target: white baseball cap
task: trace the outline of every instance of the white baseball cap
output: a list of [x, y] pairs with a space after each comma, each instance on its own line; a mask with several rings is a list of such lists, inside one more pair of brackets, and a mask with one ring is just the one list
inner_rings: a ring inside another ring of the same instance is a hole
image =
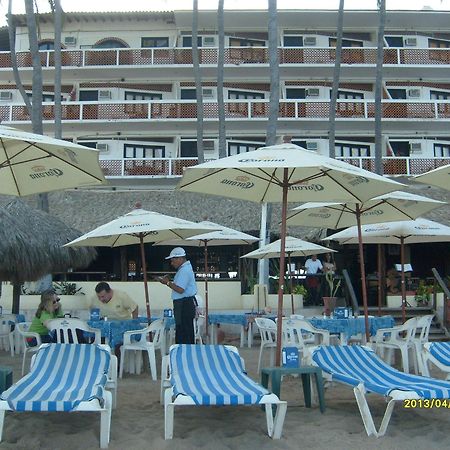
[[168, 257], [165, 258], [166, 260], [169, 259], [181, 257], [185, 257], [186, 255], [186, 253], [184, 249], [180, 247], [175, 247], [177, 248], [173, 248]]

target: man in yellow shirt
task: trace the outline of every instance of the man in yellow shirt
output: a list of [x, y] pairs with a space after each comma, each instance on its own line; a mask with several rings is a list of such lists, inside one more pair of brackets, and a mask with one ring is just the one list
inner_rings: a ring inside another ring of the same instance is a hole
[[117, 319], [121, 320], [125, 319], [138, 318], [138, 306], [125, 292], [118, 290], [114, 290], [105, 282], [99, 282], [95, 288], [96, 296], [91, 298], [90, 303], [87, 307], [94, 308], [99, 308], [101, 317], [107, 317], [110, 319]]

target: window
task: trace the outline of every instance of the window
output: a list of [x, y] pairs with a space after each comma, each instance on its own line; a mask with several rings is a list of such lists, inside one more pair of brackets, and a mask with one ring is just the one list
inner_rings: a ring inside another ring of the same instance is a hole
[[230, 90], [228, 92], [228, 99], [250, 100], [255, 99], [263, 99], [265, 98], [264, 93], [248, 92], [244, 91]]
[[265, 41], [249, 39], [237, 38], [230, 38], [229, 41], [229, 46], [232, 47], [261, 47], [265, 46]]
[[409, 141], [390, 141], [390, 145], [394, 154], [394, 156], [403, 157], [409, 157], [410, 155], [410, 149], [411, 147]]
[[385, 36], [385, 40], [387, 44], [388, 47], [403, 47], [404, 45], [403, 37], [401, 36]]
[[246, 143], [239, 142], [233, 141], [229, 142], [228, 141], [228, 145], [227, 150], [228, 156], [244, 153], [255, 150], [263, 145], [264, 144]]
[[85, 101], [98, 101], [98, 91], [96, 90], [80, 90], [79, 93], [79, 100], [80, 102]]
[[145, 159], [158, 158], [165, 158], [165, 146], [152, 145], [134, 144], [124, 144], [124, 158], [141, 158]]
[[[363, 47], [363, 42], [361, 41], [351, 40], [347, 39], [343, 39], [342, 42], [342, 47]], [[329, 46], [332, 47], [336, 47], [337, 39], [335, 38], [329, 38]]]
[[[355, 92], [349, 91], [338, 90], [338, 99], [364, 99], [364, 94], [362, 93]], [[331, 90], [330, 92], [330, 98], [331, 96]]]
[[194, 88], [190, 89], [181, 89], [180, 93], [180, 97], [181, 99], [190, 100], [195, 100], [196, 98], [196, 89]]
[[38, 48], [40, 50], [54, 50], [54, 42], [52, 41], [47, 41], [39, 43]]
[[160, 93], [146, 93], [129, 91], [125, 91], [125, 100], [141, 100], [145, 101], [154, 100], [162, 100], [162, 94]]
[[306, 97], [306, 89], [304, 88], [286, 88], [286, 99], [305, 99]]
[[370, 156], [370, 146], [362, 144], [344, 143], [336, 143], [335, 146], [336, 152], [336, 156], [345, 157], [365, 157]]
[[192, 157], [196, 158], [198, 156], [197, 149], [197, 141], [181, 141], [180, 144], [180, 156], [185, 158]]
[[431, 90], [430, 93], [430, 99], [433, 100], [449, 100], [450, 98], [450, 92], [440, 91], [435, 91]]
[[165, 47], [169, 47], [169, 38], [167, 37], [144, 37], [142, 38], [141, 39], [141, 47], [144, 48], [154, 48]]
[[[187, 47], [191, 48], [192, 46], [192, 36], [183, 36], [182, 41], [182, 47]], [[202, 36], [199, 36], [197, 37], [198, 47], [202, 47]]]
[[283, 46], [286, 47], [302, 47], [303, 45], [303, 37], [301, 36], [284, 36], [283, 39]]
[[446, 157], [444, 158], [450, 157], [450, 144], [447, 144], [437, 143], [435, 144], [434, 145], [434, 156], [437, 157]]
[[[55, 98], [54, 94], [49, 94], [43, 93], [43, 103], [52, 102], [54, 102]], [[27, 92], [27, 96], [31, 99], [32, 99], [32, 94], [31, 92]], [[61, 101], [64, 101], [64, 97], [62, 95], [61, 97]]]
[[444, 40], [433, 39], [429, 39], [428, 44], [429, 44], [429, 48], [450, 48], [450, 41]]
[[392, 99], [406, 99], [407, 97], [406, 89], [398, 89], [394, 88], [394, 89], [389, 88], [387, 90]]

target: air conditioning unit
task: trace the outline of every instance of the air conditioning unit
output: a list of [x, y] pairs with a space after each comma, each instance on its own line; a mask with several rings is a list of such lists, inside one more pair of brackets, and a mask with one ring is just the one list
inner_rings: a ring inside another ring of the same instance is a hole
[[422, 151], [422, 143], [418, 142], [413, 142], [415, 143], [410, 143], [410, 152], [413, 153], [421, 153]]
[[12, 100], [12, 92], [10, 91], [0, 91], [0, 101], [7, 101]]
[[309, 97], [318, 97], [320, 93], [320, 89], [318, 88], [310, 88], [306, 89], [306, 96]]
[[214, 140], [205, 140], [207, 141], [203, 141], [203, 150], [206, 152], [214, 152], [215, 148], [215, 144]]
[[111, 91], [109, 90], [99, 90], [98, 93], [98, 100], [110, 100], [111, 98]]
[[203, 88], [202, 90], [202, 94], [204, 99], [214, 99], [215, 97], [215, 93], [214, 89], [210, 88]]
[[312, 151], [317, 151], [318, 149], [318, 142], [310, 141], [311, 142], [306, 142], [306, 149]]
[[109, 151], [109, 147], [108, 143], [97, 143], [96, 145], [96, 149], [100, 151], [98, 152], [105, 153]]
[[405, 38], [404, 41], [404, 45], [410, 47], [416, 47], [417, 45], [417, 38]]
[[68, 36], [64, 38], [64, 44], [67, 46], [75, 46], [76, 44], [76, 37], [72, 36]]
[[217, 46], [217, 43], [216, 36], [203, 36], [203, 47], [213, 47]]
[[305, 36], [303, 39], [303, 45], [306, 46], [316, 46], [317, 44], [317, 38], [314, 36]]
[[408, 97], [411, 98], [420, 98], [421, 96], [421, 90], [419, 89], [409, 89], [407, 92]]

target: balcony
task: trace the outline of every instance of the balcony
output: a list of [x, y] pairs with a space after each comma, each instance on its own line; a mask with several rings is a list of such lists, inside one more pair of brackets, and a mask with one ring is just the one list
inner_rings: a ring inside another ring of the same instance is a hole
[[[165, 178], [182, 177], [184, 167], [191, 167], [198, 164], [197, 158], [158, 158], [150, 159], [129, 158], [125, 159], [103, 159], [99, 161], [106, 177], [111, 179], [124, 177], [136, 179], [141, 178]], [[384, 174], [388, 176], [410, 176], [417, 175], [450, 163], [450, 158], [422, 158], [400, 157], [383, 157], [383, 164]], [[340, 157], [339, 159], [353, 165], [370, 171], [374, 171], [375, 165], [374, 157]]]
[[[154, 136], [170, 132], [191, 133], [197, 118], [196, 102], [191, 100], [161, 100], [145, 102], [125, 101], [91, 102], [63, 102], [62, 107], [62, 123], [70, 123], [73, 129], [79, 131], [117, 131], [117, 126], [121, 124], [130, 132], [140, 130], [145, 125], [147, 133]], [[447, 123], [450, 118], [450, 101], [382, 100], [383, 132], [424, 132], [447, 135], [448, 131]], [[303, 122], [311, 132], [328, 132], [329, 124], [329, 100], [280, 100], [279, 124], [285, 127], [285, 132], [296, 134], [299, 122]], [[225, 116], [228, 132], [264, 132], [269, 111], [269, 100], [239, 100], [225, 102]], [[341, 132], [373, 133], [375, 107], [374, 100], [337, 100], [336, 117]], [[3, 124], [32, 124], [27, 109], [23, 104], [0, 105], [0, 119]], [[203, 107], [205, 132], [215, 132], [219, 118], [217, 101], [204, 101]], [[54, 120], [54, 104], [45, 102], [42, 112], [44, 122], [50, 131]]]
[[[102, 73], [101, 79], [117, 79], [118, 75], [125, 76], [130, 79], [141, 76], [149, 66], [153, 66], [152, 78], [166, 79], [168, 66], [177, 66], [177, 71], [172, 75], [181, 79], [188, 77], [192, 79], [192, 54], [190, 48], [122, 48], [118, 49], [82, 49], [62, 50], [62, 67], [70, 70], [70, 76], [79, 80], [91, 80]], [[450, 62], [450, 49], [426, 48], [384, 48], [384, 78], [396, 75], [409, 76], [447, 80], [446, 71]], [[301, 76], [316, 79], [332, 76], [336, 55], [335, 47], [278, 47], [278, 53], [282, 77], [299, 77], [296, 69], [300, 64], [304, 71]], [[224, 70], [227, 77], [241, 77], [251, 75], [263, 77], [260, 67], [264, 67], [264, 77], [268, 78], [269, 56], [268, 47], [226, 47], [225, 51]], [[343, 78], [348, 77], [374, 80], [373, 70], [376, 64], [377, 47], [343, 48], [341, 74]], [[199, 59], [204, 77], [216, 76], [218, 60], [218, 47], [199, 48]], [[17, 52], [18, 66], [22, 73], [22, 78], [26, 80], [31, 79], [32, 67], [30, 52]], [[0, 52], [0, 78], [10, 80], [11, 57], [9, 52]], [[41, 51], [41, 64], [44, 69], [52, 69], [54, 65], [54, 51]], [[44, 70], [43, 76], [45, 80], [54, 80], [49, 72]], [[111, 71], [104, 71], [105, 67]]]

